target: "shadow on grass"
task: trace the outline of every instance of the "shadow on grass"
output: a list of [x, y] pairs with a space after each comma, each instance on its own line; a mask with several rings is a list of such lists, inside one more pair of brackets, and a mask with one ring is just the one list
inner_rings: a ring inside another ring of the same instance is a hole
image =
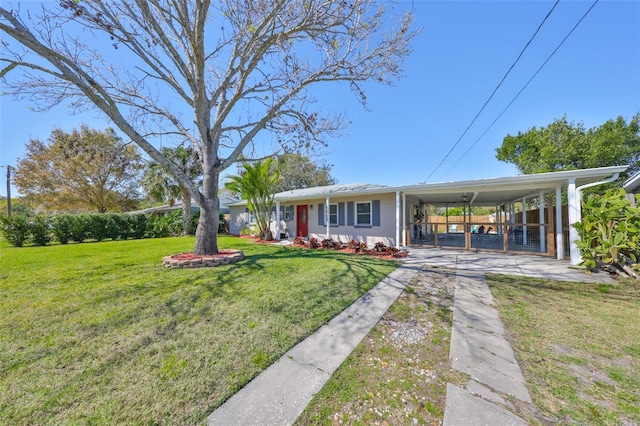
[[[106, 287], [92, 297], [95, 304], [120, 304], [122, 310], [108, 319], [107, 323], [86, 325], [85, 332], [91, 335], [105, 329], [117, 329], [130, 323], [137, 310], [155, 309], [153, 315], [161, 317], [167, 314], [171, 317], [190, 313], [197, 308], [199, 315], [208, 315], [216, 309], [217, 300], [229, 304], [237, 303], [244, 298], [257, 300], [261, 309], [276, 313], [285, 312], [287, 305], [293, 302], [306, 303], [312, 308], [325, 302], [327, 298], [343, 299], [355, 293], [362, 295], [384, 277], [379, 268], [389, 265], [398, 266], [397, 262], [367, 256], [331, 251], [255, 244], [240, 248], [245, 250], [245, 260], [229, 265], [212, 268], [178, 269], [167, 269], [156, 265], [149, 281], [139, 280], [128, 285], [110, 289]], [[292, 276], [300, 277], [306, 270], [310, 274], [318, 274], [318, 282], [296, 288], [295, 282], [287, 282]], [[280, 280], [285, 283], [285, 288], [274, 288], [273, 294], [260, 286], [264, 280]], [[148, 304], [148, 300], [163, 300], [152, 307]], [[317, 294], [310, 296], [309, 291], [321, 293], [322, 297]], [[143, 270], [136, 270], [135, 274], [145, 274]], [[348, 286], [332, 284], [349, 282]], [[213, 303], [202, 304], [203, 299]], [[251, 284], [252, 278], [256, 280], [255, 286]], [[284, 296], [277, 300], [276, 296]]]
[[561, 281], [546, 279], [495, 274], [486, 274], [487, 282], [491, 285], [497, 283], [501, 285], [513, 286], [517, 288], [528, 295], [537, 297], [541, 291], [545, 291], [572, 296], [592, 297], [600, 297], [608, 299], [613, 299], [621, 301], [636, 301], [640, 296], [640, 289], [627, 285], [614, 284]]

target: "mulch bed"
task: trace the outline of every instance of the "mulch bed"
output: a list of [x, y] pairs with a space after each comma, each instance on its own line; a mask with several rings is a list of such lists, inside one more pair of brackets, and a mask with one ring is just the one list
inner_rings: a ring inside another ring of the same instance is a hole
[[192, 252], [188, 252], [164, 257], [163, 262], [164, 266], [170, 268], [189, 268], [214, 267], [237, 262], [244, 259], [244, 253], [240, 250], [221, 250], [217, 253], [209, 255], [197, 255]]
[[[340, 250], [330, 249], [319, 247], [312, 250], [332, 250], [345, 253], [349, 253], [359, 255], [366, 255], [388, 260], [394, 260], [408, 256], [408, 251], [404, 250], [401, 250], [395, 253], [387, 251], [379, 251], [375, 249], [359, 250], [351, 249], [344, 246]], [[263, 240], [251, 235], [238, 235], [239, 238], [254, 240], [255, 243], [260, 244], [277, 244], [282, 241], [276, 240]], [[293, 243], [290, 247], [294, 247], [311, 249], [308, 244], [303, 245]]]

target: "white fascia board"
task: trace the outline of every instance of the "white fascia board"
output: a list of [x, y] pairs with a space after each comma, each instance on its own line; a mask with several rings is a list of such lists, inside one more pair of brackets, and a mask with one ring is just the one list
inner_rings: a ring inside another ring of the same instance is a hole
[[539, 188], [541, 183], [547, 184], [551, 187], [555, 187], [555, 184], [561, 182], [566, 185], [566, 181], [571, 178], [579, 179], [584, 178], [595, 179], [608, 177], [616, 173], [625, 172], [629, 165], [598, 168], [574, 170], [535, 174], [519, 175], [515, 176], [462, 181], [453, 181], [440, 183], [422, 184], [391, 188], [390, 189], [414, 193], [428, 191], [432, 193], [443, 192], [453, 188], [458, 189], [462, 188], [469, 189], [488, 189], [506, 185], [512, 186], [517, 185], [522, 188], [531, 187], [532, 189]]
[[633, 176], [628, 179], [623, 185], [623, 188], [628, 192], [632, 192], [639, 188], [640, 186], [640, 171]]

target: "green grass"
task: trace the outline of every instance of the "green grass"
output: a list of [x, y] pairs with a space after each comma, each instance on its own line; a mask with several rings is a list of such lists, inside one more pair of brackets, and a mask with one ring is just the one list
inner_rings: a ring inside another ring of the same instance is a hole
[[203, 422], [207, 415], [278, 357], [338, 313], [395, 268], [396, 263], [328, 251], [314, 251], [260, 244], [238, 238], [220, 237], [220, 248], [242, 249], [247, 257], [243, 262], [212, 269], [165, 269], [161, 264], [162, 256], [193, 250], [193, 237], [175, 238], [20, 248], [0, 247], [0, 417], [0, 424], [190, 424]]
[[487, 279], [503, 320], [510, 334], [515, 351], [539, 415], [528, 419], [533, 424], [545, 424], [549, 423], [603, 425], [640, 424], [640, 320], [640, 289], [631, 285], [614, 285], [574, 283], [495, 275], [488, 275]]

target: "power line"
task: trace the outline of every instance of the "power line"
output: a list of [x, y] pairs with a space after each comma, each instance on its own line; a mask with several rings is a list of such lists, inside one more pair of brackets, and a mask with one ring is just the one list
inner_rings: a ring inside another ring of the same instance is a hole
[[489, 126], [478, 138], [459, 158], [445, 174], [449, 173], [459, 162], [484, 136], [501, 117], [538, 74], [560, 48], [568, 38], [580, 24], [590, 12], [599, 0], [595, 0], [591, 6], [571, 30], [564, 38], [555, 49], [521, 89], [507, 105]]
[[507, 77], [515, 66], [538, 33], [543, 25], [557, 6], [560, 0], [556, 0], [554, 4], [524, 47], [516, 59], [512, 64], [501, 80], [470, 123], [442, 160], [425, 180], [425, 184], [437, 170], [441, 167], [444, 162], [450, 155], [475, 122]]

